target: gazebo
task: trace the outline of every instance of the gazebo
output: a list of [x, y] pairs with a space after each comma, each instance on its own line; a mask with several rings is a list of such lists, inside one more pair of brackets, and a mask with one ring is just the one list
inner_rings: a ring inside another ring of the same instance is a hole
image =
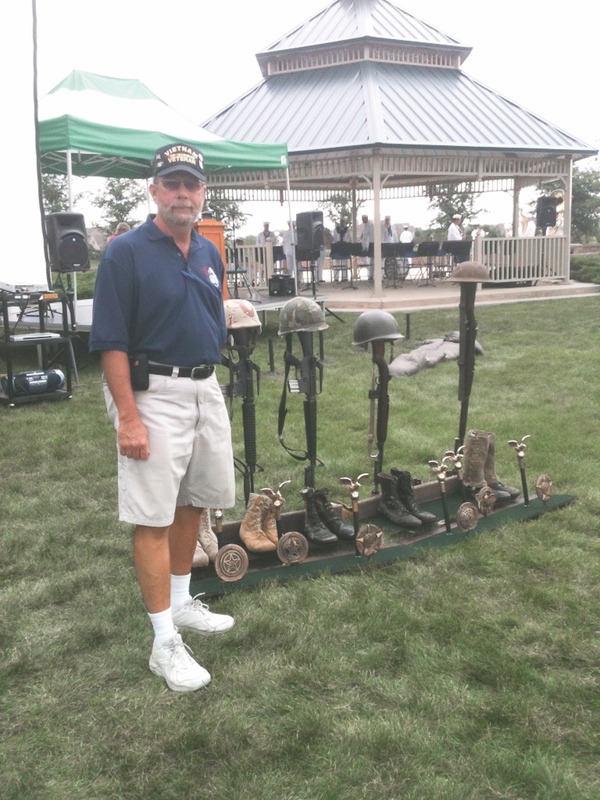
[[[226, 174], [214, 176], [210, 184], [234, 200], [260, 200], [325, 201], [332, 192], [350, 192], [354, 199], [373, 199], [375, 222], [379, 221], [381, 199], [437, 196], [448, 190], [474, 192], [508, 191], [513, 193], [513, 231], [519, 230], [519, 192], [526, 187], [560, 182], [564, 207], [563, 235], [477, 240], [475, 257], [489, 267], [494, 281], [568, 279], [569, 266], [572, 166], [575, 161], [597, 154], [596, 149], [479, 83], [460, 69], [472, 49], [399, 8], [389, 0], [337, 0], [256, 55], [264, 80], [202, 124], [209, 130], [226, 138], [248, 142], [286, 141], [289, 155], [289, 175], [275, 171], [237, 173], [234, 180]], [[376, 260], [374, 292], [382, 292], [381, 264]], [[380, 253], [380, 226], [375, 224], [375, 252]]]

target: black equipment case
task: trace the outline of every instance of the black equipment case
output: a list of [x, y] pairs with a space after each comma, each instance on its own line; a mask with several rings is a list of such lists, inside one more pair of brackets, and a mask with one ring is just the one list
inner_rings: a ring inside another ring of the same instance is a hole
[[273, 275], [268, 282], [269, 296], [291, 296], [295, 295], [295, 286], [293, 277], [285, 275]]

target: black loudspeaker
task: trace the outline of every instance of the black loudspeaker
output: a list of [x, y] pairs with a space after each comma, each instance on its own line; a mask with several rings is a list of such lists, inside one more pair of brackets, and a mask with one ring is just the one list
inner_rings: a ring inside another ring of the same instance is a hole
[[556, 208], [559, 202], [559, 198], [543, 196], [538, 198], [536, 206], [536, 227], [542, 229], [555, 227], [557, 219], [557, 215]]
[[323, 212], [319, 211], [309, 211], [296, 214], [296, 223], [297, 245], [298, 249], [304, 251], [309, 251], [320, 250], [325, 244], [324, 237]]
[[88, 270], [90, 265], [84, 217], [82, 214], [70, 212], [57, 212], [46, 215], [46, 228], [49, 250], [51, 271], [62, 273]]
[[295, 285], [293, 277], [281, 275], [275, 275], [270, 278], [268, 282], [269, 296], [291, 296], [295, 295]]

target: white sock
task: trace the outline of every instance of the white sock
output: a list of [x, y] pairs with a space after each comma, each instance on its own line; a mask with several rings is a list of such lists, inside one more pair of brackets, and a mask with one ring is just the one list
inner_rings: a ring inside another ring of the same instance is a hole
[[189, 590], [191, 578], [191, 573], [184, 575], [175, 575], [171, 574], [170, 579], [170, 589], [171, 607], [173, 614], [177, 613], [184, 605], [192, 599]]
[[171, 608], [168, 608], [167, 610], [160, 612], [148, 614], [154, 630], [155, 638], [154, 642], [157, 647], [161, 647], [167, 642], [173, 639], [176, 631], [173, 622]]

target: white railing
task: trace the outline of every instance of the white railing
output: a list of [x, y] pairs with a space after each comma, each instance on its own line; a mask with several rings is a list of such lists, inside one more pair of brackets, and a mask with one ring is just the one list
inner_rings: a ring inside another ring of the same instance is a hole
[[[256, 289], [268, 289], [268, 282], [274, 271], [273, 247], [270, 242], [263, 246], [255, 245], [241, 245], [237, 247], [237, 267], [238, 271], [237, 282], [239, 286], [246, 285]], [[233, 284], [236, 279], [235, 271], [236, 265], [236, 253], [233, 248], [226, 247], [226, 266], [229, 284]]]
[[550, 237], [539, 237], [522, 238], [482, 238], [475, 241], [471, 258], [489, 268], [491, 281], [504, 283], [518, 281], [559, 280], [569, 280], [569, 255], [566, 236]]

